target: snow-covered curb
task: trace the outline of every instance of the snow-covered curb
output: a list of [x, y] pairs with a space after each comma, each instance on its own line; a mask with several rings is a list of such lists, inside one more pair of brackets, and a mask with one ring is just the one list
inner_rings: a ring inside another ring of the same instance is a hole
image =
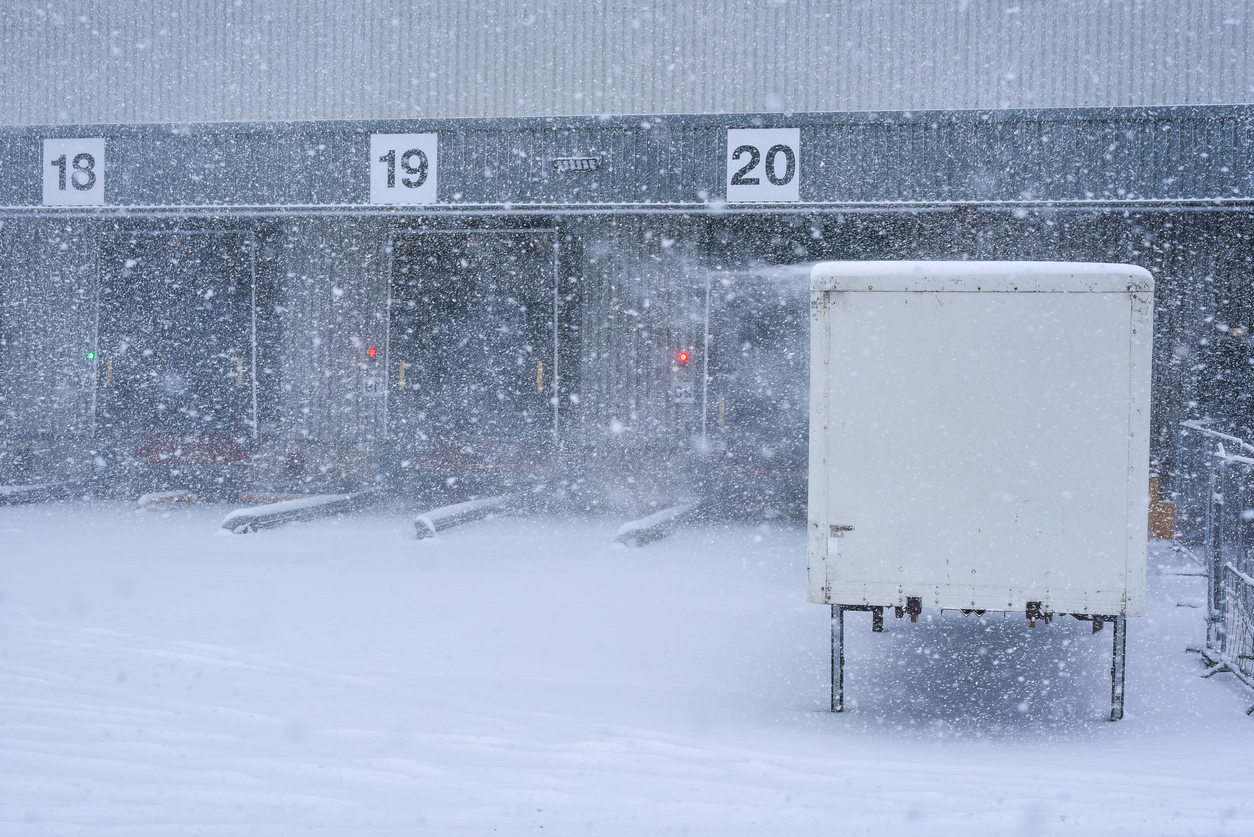
[[485, 517], [506, 507], [510, 497], [502, 495], [463, 502], [435, 509], [418, 516], [414, 521], [416, 537], [420, 540], [432, 537], [439, 531]]
[[700, 499], [683, 502], [645, 517], [625, 523], [617, 530], [613, 541], [629, 545], [640, 545], [664, 537], [689, 514], [694, 512], [702, 503]]
[[318, 495], [285, 501], [237, 509], [227, 514], [222, 523], [222, 528], [237, 534], [249, 533], [294, 521], [308, 519], [352, 510], [360, 506], [364, 498], [374, 495], [375, 491], [363, 491], [346, 494]]

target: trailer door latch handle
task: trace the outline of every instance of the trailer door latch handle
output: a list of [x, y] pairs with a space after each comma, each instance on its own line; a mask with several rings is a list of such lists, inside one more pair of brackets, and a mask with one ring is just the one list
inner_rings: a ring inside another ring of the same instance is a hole
[[849, 525], [833, 525], [835, 524], [829, 526], [830, 532], [829, 536], [834, 538], [843, 537], [845, 533], [854, 531], [854, 527]]

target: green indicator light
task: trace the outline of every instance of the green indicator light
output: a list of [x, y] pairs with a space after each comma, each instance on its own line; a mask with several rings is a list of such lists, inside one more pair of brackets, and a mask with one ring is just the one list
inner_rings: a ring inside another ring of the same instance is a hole
[[90, 360], [94, 360], [96, 357], [96, 353], [93, 351], [88, 351], [87, 354], [87, 359]]

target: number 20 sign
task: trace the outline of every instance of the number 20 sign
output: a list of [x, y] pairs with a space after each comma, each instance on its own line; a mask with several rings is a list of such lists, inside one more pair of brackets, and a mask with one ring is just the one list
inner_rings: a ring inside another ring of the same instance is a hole
[[799, 200], [800, 160], [800, 132], [798, 128], [775, 129], [730, 129], [727, 133], [727, 201], [732, 202], [790, 202]]
[[437, 197], [438, 133], [420, 134], [372, 134], [370, 140], [370, 201], [374, 204], [423, 204], [436, 203]]
[[42, 192], [44, 205], [104, 205], [105, 166], [105, 138], [60, 138], [43, 140]]

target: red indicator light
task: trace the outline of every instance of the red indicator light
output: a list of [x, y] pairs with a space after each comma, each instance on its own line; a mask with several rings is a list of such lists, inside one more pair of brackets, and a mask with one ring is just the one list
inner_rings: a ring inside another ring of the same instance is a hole
[[378, 351], [376, 347], [369, 347], [366, 352], [368, 356], [373, 359], [377, 356]]
[[684, 351], [680, 351], [677, 356], [677, 360], [680, 365], [685, 365], [689, 362], [690, 358], [689, 352]]

